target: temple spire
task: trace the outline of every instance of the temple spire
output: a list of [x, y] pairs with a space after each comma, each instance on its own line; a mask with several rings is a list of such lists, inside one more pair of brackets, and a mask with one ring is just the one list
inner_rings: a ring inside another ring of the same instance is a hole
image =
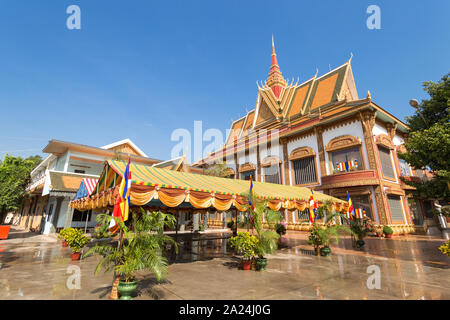
[[275, 50], [274, 39], [273, 34], [272, 36], [272, 48], [271, 65], [269, 74], [268, 79], [266, 83], [272, 90], [274, 94], [279, 99], [282, 89], [287, 86], [287, 84], [281, 73], [277, 60], [277, 58]]

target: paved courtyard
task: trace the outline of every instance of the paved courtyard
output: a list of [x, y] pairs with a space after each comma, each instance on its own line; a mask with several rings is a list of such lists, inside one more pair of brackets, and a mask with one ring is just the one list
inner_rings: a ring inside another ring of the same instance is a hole
[[[210, 234], [198, 236], [181, 238], [180, 253], [169, 267], [169, 275], [166, 281], [159, 284], [149, 273], [138, 273], [139, 285], [136, 299], [284, 299], [450, 299], [450, 258], [442, 255], [437, 248], [444, 242], [443, 238], [424, 236], [407, 236], [391, 239], [367, 238], [364, 250], [352, 248], [350, 238], [345, 238], [332, 247], [332, 255], [328, 257], [317, 257], [311, 254], [311, 246], [307, 245], [306, 234], [289, 233], [284, 237], [282, 248], [269, 258], [267, 270], [262, 272], [244, 271], [237, 268], [239, 261], [226, 246], [227, 240], [218, 239], [217, 234]], [[62, 247], [55, 237], [39, 235], [11, 228], [10, 239], [0, 241], [0, 299], [108, 299], [114, 275], [102, 271], [95, 277], [93, 272], [98, 260], [96, 256], [75, 262], [71, 262], [70, 249]], [[81, 289], [68, 290], [67, 283], [69, 276], [68, 267], [73, 265], [81, 268]], [[379, 267], [381, 278], [380, 289], [368, 289], [367, 280], [372, 273], [367, 273], [369, 265]]]

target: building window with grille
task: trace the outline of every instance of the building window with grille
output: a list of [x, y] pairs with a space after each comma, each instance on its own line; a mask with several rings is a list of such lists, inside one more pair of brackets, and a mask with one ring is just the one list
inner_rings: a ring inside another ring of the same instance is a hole
[[399, 163], [401, 175], [404, 176], [409, 176], [411, 175], [408, 163], [403, 159], [399, 159]]
[[277, 163], [270, 166], [266, 167], [263, 168], [264, 176], [264, 181], [268, 183], [282, 184], [281, 183], [281, 177], [280, 168], [280, 164]]
[[360, 147], [352, 147], [354, 148], [349, 148], [336, 151], [330, 152], [330, 156], [333, 170], [333, 173], [347, 172], [352, 171], [359, 170], [363, 170], [363, 165], [361, 157]]
[[379, 146], [378, 145], [380, 159], [382, 170], [383, 176], [388, 178], [395, 179], [394, 169], [393, 166], [391, 158], [391, 150], [387, 148]]
[[315, 158], [314, 156], [309, 157], [292, 161], [294, 172], [294, 180], [296, 185], [301, 185], [317, 183], [317, 178]]
[[255, 181], [255, 170], [249, 170], [251, 171], [246, 171], [241, 173], [241, 179], [244, 180], [250, 180], [250, 176], [252, 176], [252, 180]]
[[392, 221], [398, 222], [402, 222], [404, 221], [403, 214], [403, 210], [400, 196], [392, 195], [388, 195], [388, 202]]
[[76, 209], [75, 209], [73, 213], [72, 221], [75, 222], [79, 222], [86, 221], [86, 218], [89, 222], [90, 220], [91, 214], [91, 210], [84, 211], [80, 211]]

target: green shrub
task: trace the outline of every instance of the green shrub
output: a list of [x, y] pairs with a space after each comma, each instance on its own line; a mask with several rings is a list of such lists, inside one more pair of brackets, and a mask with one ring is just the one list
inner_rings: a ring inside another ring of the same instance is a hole
[[281, 237], [281, 235], [285, 235], [286, 233], [286, 228], [284, 224], [280, 223], [279, 223], [275, 225], [275, 230]]
[[439, 250], [443, 253], [442, 254], [449, 256], [450, 256], [450, 240], [449, 240], [440, 247], [439, 246]]
[[68, 245], [72, 250], [74, 252], [81, 252], [81, 249], [91, 240], [84, 234], [83, 230], [75, 229], [67, 235], [65, 239]]
[[58, 240], [59, 239], [67, 242], [67, 240], [76, 230], [75, 228], [69, 227], [70, 228], [65, 228], [61, 230], [59, 234], [57, 236]]
[[394, 232], [392, 228], [388, 226], [384, 226], [383, 231], [383, 233], [388, 234], [393, 234], [393, 232]]
[[238, 253], [243, 255], [245, 260], [249, 260], [256, 256], [255, 255], [255, 249], [258, 243], [258, 239], [254, 236], [252, 235], [248, 232], [239, 232], [237, 236], [230, 238], [230, 243], [231, 247], [234, 247]]

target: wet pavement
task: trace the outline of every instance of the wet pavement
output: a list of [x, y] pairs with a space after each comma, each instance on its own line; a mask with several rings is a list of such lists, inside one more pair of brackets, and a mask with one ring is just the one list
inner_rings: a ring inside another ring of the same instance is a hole
[[[260, 272], [239, 270], [239, 260], [227, 246], [229, 233], [192, 235], [178, 235], [179, 254], [170, 256], [169, 276], [163, 283], [158, 283], [149, 272], [138, 272], [139, 287], [135, 299], [267, 299], [450, 299], [450, 258], [441, 254], [438, 248], [445, 240], [441, 238], [425, 236], [404, 236], [391, 239], [368, 238], [363, 249], [354, 249], [350, 238], [341, 239], [339, 244], [333, 244], [331, 257], [314, 257], [311, 246], [306, 243], [307, 233], [289, 232], [283, 238], [282, 247], [273, 255], [269, 256], [267, 270]], [[63, 248], [57, 238], [24, 232], [12, 227], [9, 240], [0, 240], [0, 299], [108, 299], [113, 279], [112, 273], [101, 272], [94, 277], [94, 270], [99, 260], [96, 256], [72, 263], [69, 248]], [[78, 290], [73, 277], [79, 274], [80, 285]], [[379, 287], [374, 279], [379, 270]]]

